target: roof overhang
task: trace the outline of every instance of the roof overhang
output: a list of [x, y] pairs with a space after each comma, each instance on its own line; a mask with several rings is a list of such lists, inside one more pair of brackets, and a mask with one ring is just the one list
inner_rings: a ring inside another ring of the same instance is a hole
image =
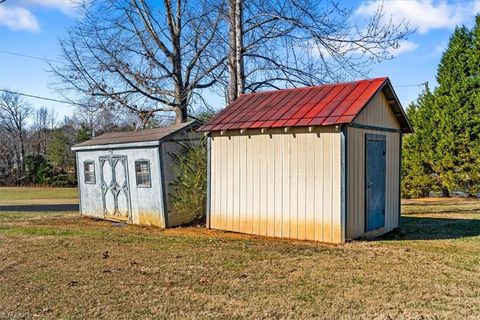
[[387, 79], [384, 84], [380, 89], [384, 94], [394, 114], [399, 122], [401, 127], [402, 133], [413, 133], [413, 129], [409, 121], [404, 109], [401, 104], [397, 96], [389, 79]]
[[106, 150], [115, 149], [121, 149], [136, 148], [153, 147], [158, 146], [160, 143], [159, 139], [154, 141], [149, 141], [129, 143], [104, 144], [84, 146], [74, 146], [70, 149], [73, 151], [84, 151], [99, 150], [103, 150], [108, 149]]
[[[182, 127], [167, 133], [155, 138], [150, 136], [149, 139], [133, 141], [116, 141], [118, 142], [106, 141], [103, 139], [95, 140], [95, 138], [86, 141], [82, 143], [77, 144], [71, 147], [72, 152], [73, 151], [100, 150], [120, 149], [133, 148], [137, 148], [152, 147], [160, 145], [162, 142], [166, 141], [176, 134], [185, 132], [189, 130], [195, 131], [200, 125], [197, 120], [193, 120], [183, 124]], [[125, 136], [128, 136], [129, 132], [124, 132]]]
[[[261, 92], [242, 95], [219, 113], [207, 123], [200, 127], [197, 131], [210, 132], [222, 132], [234, 130], [246, 130], [297, 127], [307, 127], [341, 125], [350, 125], [379, 92], [383, 92], [400, 126], [402, 133], [411, 133], [413, 130], [389, 79], [385, 77], [326, 85]], [[292, 107], [298, 104], [298, 108]]]

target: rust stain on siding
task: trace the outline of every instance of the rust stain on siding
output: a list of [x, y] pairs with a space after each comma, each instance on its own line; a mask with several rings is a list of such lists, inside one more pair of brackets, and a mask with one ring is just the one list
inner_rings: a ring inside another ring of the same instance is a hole
[[139, 225], [152, 226], [157, 226], [161, 227], [162, 225], [159, 213], [154, 213], [140, 212], [138, 215], [139, 221]]
[[[327, 223], [329, 222], [320, 223], [313, 220], [308, 220], [300, 224], [292, 219], [285, 219], [282, 221], [290, 226], [287, 231], [283, 228], [274, 230], [272, 234], [266, 227], [258, 230], [242, 227], [245, 225], [228, 227], [223, 219], [218, 218], [226, 215], [216, 213], [211, 215], [211, 223], [210, 228], [220, 230], [271, 237], [315, 241], [331, 243], [341, 243], [342, 228], [340, 223]], [[260, 219], [256, 218], [254, 222], [259, 225], [266, 225], [273, 222], [264, 219]], [[301, 228], [306, 229], [311, 228], [315, 230], [323, 230], [320, 234], [313, 232], [307, 232], [299, 230]], [[245, 220], [247, 225], [252, 223], [252, 220]]]

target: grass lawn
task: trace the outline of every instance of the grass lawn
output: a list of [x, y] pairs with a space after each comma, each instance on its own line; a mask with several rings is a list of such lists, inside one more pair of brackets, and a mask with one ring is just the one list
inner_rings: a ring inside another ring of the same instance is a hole
[[13, 205], [17, 204], [21, 205], [42, 204], [74, 204], [78, 203], [78, 194], [76, 188], [44, 188], [18, 187], [14, 188], [10, 187], [0, 187], [0, 205]]
[[167, 230], [122, 225], [80, 217], [76, 212], [0, 212], [0, 318], [67, 318], [71, 319], [180, 318], [256, 318], [271, 318], [416, 319], [434, 318], [457, 319], [480, 319], [480, 201], [460, 199], [428, 199], [404, 202], [401, 234], [388, 236], [380, 240], [355, 242], [337, 246], [308, 242], [272, 239], [206, 230], [202, 228], [179, 228]]

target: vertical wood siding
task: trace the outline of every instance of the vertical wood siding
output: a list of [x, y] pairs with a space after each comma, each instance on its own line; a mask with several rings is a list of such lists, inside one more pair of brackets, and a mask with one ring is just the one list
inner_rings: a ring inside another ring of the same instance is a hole
[[356, 118], [353, 123], [382, 127], [386, 128], [401, 129], [400, 125], [391, 108], [385, 96], [382, 92], [378, 92], [372, 99], [369, 103]]
[[[347, 134], [347, 162], [347, 220], [346, 237], [352, 239], [365, 236], [375, 236], [393, 230], [399, 226], [399, 200], [400, 133], [361, 129], [349, 127]], [[386, 184], [385, 227], [367, 234], [365, 232], [365, 135], [370, 133], [375, 134], [381, 134], [386, 136]], [[380, 91], [354, 121], [354, 123], [394, 129], [399, 129], [400, 126], [393, 113], [384, 95]]]
[[[164, 199], [168, 202], [167, 209], [171, 208], [171, 201], [169, 184], [174, 181], [178, 173], [176, 166], [172, 159], [172, 155], [178, 151], [179, 143], [183, 143], [188, 140], [196, 143], [202, 138], [202, 134], [185, 131], [180, 131], [173, 134], [163, 141], [161, 147], [128, 148], [116, 149], [111, 149], [112, 155], [123, 155], [127, 157], [131, 206], [131, 222], [135, 224], [165, 227], [176, 226], [191, 221], [194, 217], [169, 210], [166, 222], [163, 207]], [[102, 198], [99, 157], [110, 154], [110, 149], [100, 150], [77, 151], [78, 171], [78, 177], [80, 193], [81, 214], [100, 218], [104, 218]], [[150, 160], [151, 187], [147, 188], [137, 187], [136, 183], [135, 164], [136, 160]], [[94, 160], [96, 184], [84, 184], [83, 161]], [[162, 159], [163, 167], [160, 171], [160, 159]], [[158, 153], [161, 149], [162, 154]]]
[[[161, 174], [159, 168], [159, 159], [158, 148], [154, 147], [142, 148], [112, 150], [112, 155], [123, 155], [127, 156], [130, 195], [131, 203], [131, 213], [132, 223], [146, 225], [164, 226], [164, 222], [162, 208], [162, 191], [160, 183], [161, 179]], [[78, 177], [82, 207], [82, 215], [104, 218], [102, 199], [100, 167], [99, 157], [111, 154], [108, 150], [95, 150], [91, 151], [78, 151], [77, 155], [79, 163], [79, 168]], [[136, 185], [135, 160], [149, 160], [151, 173], [151, 188], [138, 188]], [[84, 184], [83, 161], [94, 161], [95, 167], [95, 184]]]
[[211, 142], [211, 205], [210, 228], [268, 236], [303, 239], [337, 243], [342, 242], [341, 209], [341, 180], [340, 133], [336, 132], [333, 127], [320, 127], [311, 132], [306, 128], [292, 128], [287, 134], [281, 129], [272, 129], [262, 134], [258, 131], [249, 131], [241, 136], [238, 131], [228, 132], [226, 136], [213, 132]]

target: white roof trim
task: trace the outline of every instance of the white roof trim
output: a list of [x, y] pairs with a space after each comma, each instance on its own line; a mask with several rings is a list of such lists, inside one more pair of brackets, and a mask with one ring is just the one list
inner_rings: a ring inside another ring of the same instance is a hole
[[160, 143], [159, 139], [154, 141], [136, 142], [131, 143], [109, 144], [97, 145], [72, 147], [71, 150], [74, 151], [98, 150], [107, 149], [131, 148], [147, 147], [158, 146]]

